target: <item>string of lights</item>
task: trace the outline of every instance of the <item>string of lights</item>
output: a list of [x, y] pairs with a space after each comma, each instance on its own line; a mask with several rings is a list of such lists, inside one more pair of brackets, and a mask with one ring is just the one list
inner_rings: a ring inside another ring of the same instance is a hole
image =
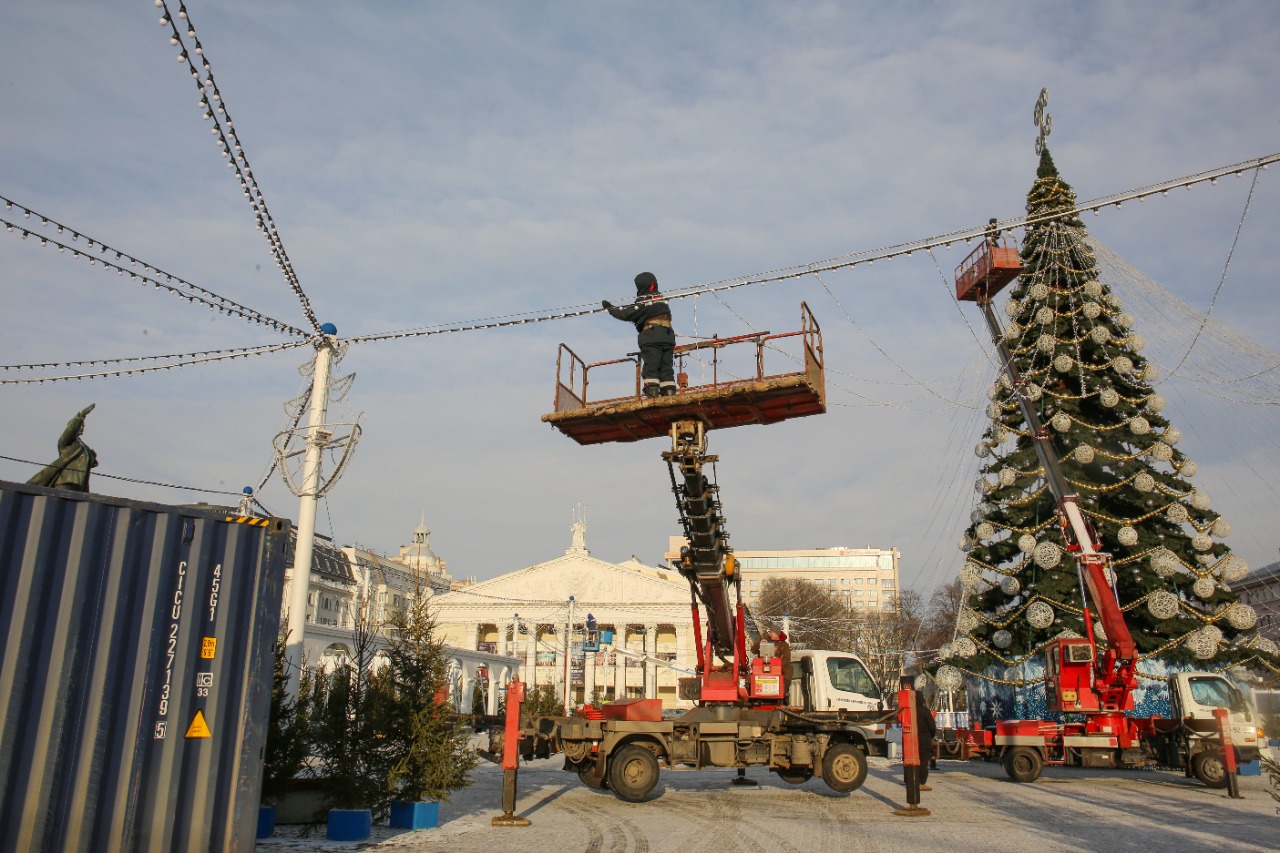
[[[212, 122], [211, 133], [222, 156], [228, 160], [228, 168], [235, 172], [244, 194], [254, 211], [256, 228], [267, 238], [270, 249], [278, 267], [301, 304], [304, 314], [316, 333], [321, 332], [321, 326], [295, 272], [235, 129], [223, 96], [215, 81], [210, 62], [184, 3], [180, 3], [176, 17], [171, 13], [166, 0], [155, 0], [155, 5], [164, 12], [158, 23], [171, 29], [170, 44], [181, 49], [176, 61], [186, 63], [201, 96], [199, 103], [204, 119]], [[193, 41], [192, 49], [188, 49], [176, 19], [186, 20], [185, 36]], [[200, 68], [192, 58], [192, 53], [200, 57]]]
[[309, 340], [288, 342], [238, 351], [227, 351], [222, 354], [189, 358], [165, 364], [132, 367], [120, 369], [67, 375], [22, 378], [0, 379], [0, 385], [39, 384], [50, 382], [77, 380], [90, 380], [171, 370], [193, 365], [218, 362], [263, 355], [308, 345]]
[[[887, 261], [940, 247], [946, 248], [984, 236], [990, 226], [985, 224], [930, 237], [848, 254], [835, 258], [743, 277], [722, 280], [667, 292], [664, 296], [669, 302], [750, 286], [800, 278], [818, 273], [854, 267], [861, 264], [872, 266], [877, 261]], [[1023, 216], [997, 221], [996, 228], [1004, 231], [1071, 217], [1085, 211], [1099, 212], [1104, 208], [1113, 206], [1119, 209], [1124, 202], [1156, 195], [1167, 195], [1170, 190], [1205, 183], [1215, 184], [1219, 178], [1251, 170], [1266, 169], [1271, 163], [1280, 162], [1280, 152], [1265, 156], [1134, 189], [1078, 204], [1071, 209], [1029, 217]], [[603, 308], [592, 305], [528, 312], [521, 314], [358, 336], [344, 339], [353, 343], [415, 338], [435, 335], [485, 330], [585, 316], [603, 312]]]
[[228, 354], [251, 355], [277, 350], [279, 345], [273, 344], [239, 348], [229, 348], [209, 350], [186, 353], [114, 358], [70, 360], [66, 361], [9, 365], [0, 365], [0, 370], [36, 370], [56, 368], [65, 368], [153, 361], [168, 359], [195, 359], [207, 356]]
[[[57, 234], [70, 233], [72, 243], [84, 237], [88, 251], [26, 227], [20, 223], [0, 216], [0, 222], [8, 233], [16, 233], [24, 240], [33, 237], [43, 246], [56, 248], [62, 253], [70, 252], [73, 257], [85, 260], [92, 266], [100, 265], [105, 270], [114, 270], [118, 276], [128, 275], [130, 279], [170, 293], [191, 302], [202, 304], [221, 313], [238, 316], [250, 321], [294, 336], [305, 337], [305, 332], [226, 298], [70, 228], [1, 195], [6, 210], [20, 209], [23, 219], [38, 218], [42, 226], [55, 228]], [[144, 272], [136, 271], [139, 264]]]

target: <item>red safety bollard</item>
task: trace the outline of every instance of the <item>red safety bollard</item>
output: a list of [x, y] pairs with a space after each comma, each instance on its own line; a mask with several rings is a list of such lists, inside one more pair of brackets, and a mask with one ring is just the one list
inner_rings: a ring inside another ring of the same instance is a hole
[[915, 690], [910, 687], [903, 687], [898, 693], [898, 719], [902, 728], [902, 748], [904, 771], [904, 782], [907, 794], [907, 806], [893, 811], [896, 816], [915, 817], [929, 816], [932, 812], [920, 806], [920, 786], [918, 775], [921, 759], [917, 741], [915, 713]]
[[1238, 780], [1238, 766], [1230, 734], [1229, 713], [1226, 709], [1219, 708], [1212, 710], [1217, 723], [1219, 740], [1227, 782], [1228, 795], [1233, 798], [1243, 798], [1239, 791]]
[[520, 730], [520, 707], [525, 699], [525, 686], [523, 682], [513, 680], [508, 684], [506, 702], [506, 715], [502, 764], [503, 770], [502, 815], [492, 818], [492, 826], [525, 827], [530, 826], [530, 820], [515, 816], [518, 771]]

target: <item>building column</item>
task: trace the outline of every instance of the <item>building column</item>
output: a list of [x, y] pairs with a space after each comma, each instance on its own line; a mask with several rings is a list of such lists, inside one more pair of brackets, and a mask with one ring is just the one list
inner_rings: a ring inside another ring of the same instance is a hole
[[[644, 698], [657, 698], [657, 663], [647, 659], [644, 663]], [[650, 656], [655, 656], [657, 651], [657, 625], [652, 623], [645, 626], [645, 655]]]
[[466, 663], [462, 666], [460, 675], [461, 687], [459, 710], [460, 714], [470, 714], [473, 710], [473, 695], [476, 683], [474, 663]]
[[[615, 699], [621, 699], [626, 698], [626, 671], [625, 667], [626, 659], [623, 655], [615, 654], [614, 681], [614, 691]], [[615, 643], [616, 647], [626, 648], [626, 635], [628, 626], [624, 624], [618, 626], [618, 633]]]
[[498, 622], [499, 634], [497, 649], [499, 654], [504, 655], [508, 655], [508, 632], [512, 630], [512, 622]]
[[584, 688], [583, 701], [584, 705], [590, 704], [593, 693], [595, 689], [595, 673], [597, 652], [588, 652], [584, 652], [584, 659], [583, 682]]
[[524, 682], [532, 689], [536, 684], [536, 632], [537, 628], [536, 624], [526, 623], [527, 635], [525, 673]]

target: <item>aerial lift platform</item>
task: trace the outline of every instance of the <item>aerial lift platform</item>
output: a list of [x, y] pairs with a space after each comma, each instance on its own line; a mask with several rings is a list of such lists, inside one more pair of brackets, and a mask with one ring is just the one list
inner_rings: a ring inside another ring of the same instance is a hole
[[[642, 396], [639, 353], [631, 353], [625, 358], [588, 364], [563, 343], [558, 354], [554, 409], [541, 419], [582, 445], [612, 442], [631, 442], [669, 435], [672, 422], [694, 420], [708, 430], [755, 424], [770, 424], [793, 418], [824, 413], [826, 408], [821, 330], [806, 303], [801, 304], [801, 329], [781, 334], [761, 332], [727, 338], [714, 338], [676, 347], [678, 389], [675, 396], [652, 398]], [[634, 375], [631, 394], [590, 399], [591, 385], [608, 368], [615, 374], [627, 364]], [[744, 347], [755, 347], [755, 374], [742, 377], [723, 375], [726, 349]], [[766, 353], [779, 358], [778, 349], [797, 337], [803, 351], [794, 371], [766, 374]], [[690, 386], [685, 364], [694, 359], [710, 361], [711, 383]]]

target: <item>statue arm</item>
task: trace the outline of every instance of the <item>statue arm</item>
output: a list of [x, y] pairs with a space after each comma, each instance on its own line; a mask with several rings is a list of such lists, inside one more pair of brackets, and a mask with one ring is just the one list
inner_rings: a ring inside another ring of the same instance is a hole
[[58, 441], [60, 451], [68, 448], [79, 438], [84, 428], [85, 417], [95, 408], [96, 404], [91, 404], [75, 415], [67, 424]]

